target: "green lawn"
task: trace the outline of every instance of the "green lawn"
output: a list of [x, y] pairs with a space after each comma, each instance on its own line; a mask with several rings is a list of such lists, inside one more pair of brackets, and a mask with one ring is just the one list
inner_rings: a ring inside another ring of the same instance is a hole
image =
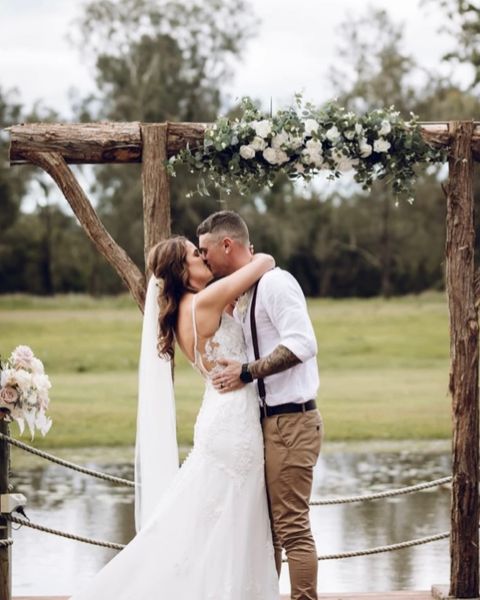
[[[439, 292], [391, 300], [310, 300], [309, 307], [319, 345], [318, 359], [321, 377], [319, 400], [328, 440], [401, 439], [422, 439], [445, 438], [450, 435], [450, 402], [448, 394], [448, 314], [445, 296]], [[129, 297], [94, 299], [83, 296], [60, 296], [50, 299], [25, 296], [0, 296], [0, 355], [5, 358], [17, 344], [28, 344], [43, 361], [52, 381], [50, 413], [55, 423], [46, 438], [36, 437], [35, 445], [55, 447], [66, 446], [132, 445], [135, 435], [137, 367], [141, 321], [141, 314]], [[175, 379], [179, 444], [191, 444], [194, 420], [201, 401], [202, 379], [179, 354]], [[14, 424], [11, 431], [16, 435], [17, 429]]]

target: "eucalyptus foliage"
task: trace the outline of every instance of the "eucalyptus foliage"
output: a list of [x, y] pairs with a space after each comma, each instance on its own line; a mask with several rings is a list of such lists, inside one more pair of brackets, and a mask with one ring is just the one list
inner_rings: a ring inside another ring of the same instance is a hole
[[354, 171], [354, 179], [367, 191], [375, 179], [384, 179], [391, 185], [396, 196], [413, 201], [413, 188], [415, 181], [415, 166], [419, 163], [436, 163], [445, 161], [445, 151], [430, 146], [423, 139], [417, 117], [411, 112], [409, 120], [404, 120], [394, 106], [384, 109], [379, 109], [360, 115], [347, 111], [335, 102], [330, 102], [319, 108], [310, 103], [304, 103], [301, 96], [297, 95], [295, 104], [270, 116], [260, 111], [249, 97], [242, 99], [241, 116], [233, 120], [222, 117], [206, 129], [203, 144], [197, 147], [189, 147], [170, 159], [168, 167], [173, 176], [178, 162], [188, 163], [191, 172], [199, 171], [203, 176], [196, 190], [201, 194], [208, 194], [207, 183], [211, 182], [229, 193], [235, 190], [245, 194], [265, 186], [272, 187], [277, 174], [283, 173], [292, 179], [309, 180], [321, 171], [326, 171], [330, 179], [339, 178], [343, 172]]

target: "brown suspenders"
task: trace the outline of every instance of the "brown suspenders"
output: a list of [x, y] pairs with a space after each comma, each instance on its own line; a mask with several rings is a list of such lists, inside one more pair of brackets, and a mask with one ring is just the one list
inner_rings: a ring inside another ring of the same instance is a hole
[[[250, 311], [250, 321], [252, 338], [255, 360], [260, 358], [256, 325], [255, 316], [255, 310], [258, 286], [259, 283], [258, 280], [254, 287]], [[258, 378], [257, 383], [262, 407], [266, 406], [266, 393], [264, 381], [262, 378]]]

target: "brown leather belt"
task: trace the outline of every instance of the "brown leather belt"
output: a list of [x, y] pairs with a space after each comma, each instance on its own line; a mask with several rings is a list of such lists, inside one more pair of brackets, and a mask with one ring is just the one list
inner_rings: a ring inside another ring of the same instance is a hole
[[287, 403], [274, 406], [262, 405], [260, 408], [260, 418], [270, 417], [275, 415], [293, 413], [304, 412], [316, 409], [316, 404], [315, 400], [310, 400], [304, 403]]

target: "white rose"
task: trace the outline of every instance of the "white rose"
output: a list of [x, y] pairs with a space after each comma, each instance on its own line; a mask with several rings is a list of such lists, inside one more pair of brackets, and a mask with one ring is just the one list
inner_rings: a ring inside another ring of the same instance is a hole
[[287, 144], [289, 140], [289, 136], [285, 131], [281, 131], [281, 132], [277, 134], [272, 138], [271, 142], [271, 146], [276, 149], [280, 149], [282, 145]]
[[272, 164], [276, 164], [277, 162], [277, 150], [273, 148], [269, 147], [267, 147], [263, 152], [263, 156], [268, 163]]
[[305, 145], [308, 152], [321, 154], [323, 153], [323, 149], [322, 144], [320, 141], [316, 140], [308, 140]]
[[302, 174], [305, 172], [305, 168], [303, 164], [300, 162], [296, 162], [294, 165], [295, 171]]
[[25, 368], [27, 369], [31, 367], [31, 363], [34, 356], [33, 352], [29, 346], [21, 345], [16, 347], [11, 356], [11, 360], [14, 364], [15, 367]]
[[276, 150], [277, 157], [276, 160], [277, 164], [281, 164], [285, 163], [289, 161], [289, 156], [282, 150]]
[[266, 138], [270, 134], [272, 130], [272, 123], [268, 120], [265, 119], [260, 121], [252, 121], [251, 125], [255, 131], [257, 135], [262, 138]]
[[15, 370], [13, 369], [3, 369], [0, 373], [0, 387], [5, 387], [9, 386], [11, 387], [15, 385], [16, 385], [15, 374]]
[[47, 390], [51, 388], [51, 383], [48, 376], [44, 374], [34, 374], [32, 377], [32, 382], [35, 388], [41, 392], [47, 391]]
[[263, 151], [263, 157], [271, 164], [282, 164], [289, 161], [289, 157], [284, 151], [269, 147]]
[[390, 142], [382, 138], [380, 138], [376, 140], [375, 139], [373, 148], [375, 152], [382, 153], [387, 152], [391, 146]]
[[363, 133], [363, 126], [361, 124], [357, 123], [356, 125], [355, 123], [355, 131], [357, 135], [361, 135], [359, 134]]
[[23, 394], [26, 394], [28, 390], [32, 387], [32, 375], [23, 369], [15, 370], [14, 376], [14, 380], [16, 384], [20, 389]]
[[345, 132], [345, 136], [348, 140], [352, 140], [355, 137], [356, 133], [354, 130], [349, 130]]
[[326, 135], [327, 138], [332, 142], [334, 142], [339, 139], [340, 135], [340, 133], [337, 127], [336, 126], [332, 126], [331, 128], [327, 130]]
[[255, 136], [253, 140], [250, 142], [249, 146], [253, 148], [256, 151], [263, 151], [267, 146], [267, 144], [264, 139], [258, 136]]
[[255, 150], [252, 146], [248, 145], [242, 145], [240, 148], [240, 155], [242, 158], [247, 160], [255, 157]]
[[303, 122], [305, 129], [305, 135], [310, 136], [315, 132], [316, 133], [317, 132], [319, 128], [319, 124], [316, 120], [312, 119], [307, 119]]
[[362, 158], [366, 158], [372, 154], [372, 146], [369, 144], [364, 140], [362, 140], [359, 146], [359, 148], [360, 154]]
[[36, 374], [43, 374], [44, 372], [44, 366], [42, 362], [37, 358], [33, 358], [32, 361], [31, 368], [33, 373]]
[[383, 120], [381, 123], [381, 129], [379, 130], [379, 134], [380, 136], [384, 136], [390, 133], [391, 131], [391, 125], [389, 121], [387, 120]]
[[307, 163], [313, 165], [318, 168], [320, 168], [324, 161], [322, 154], [313, 150], [307, 149], [306, 149], [302, 151], [302, 155], [305, 156], [305, 159]]

